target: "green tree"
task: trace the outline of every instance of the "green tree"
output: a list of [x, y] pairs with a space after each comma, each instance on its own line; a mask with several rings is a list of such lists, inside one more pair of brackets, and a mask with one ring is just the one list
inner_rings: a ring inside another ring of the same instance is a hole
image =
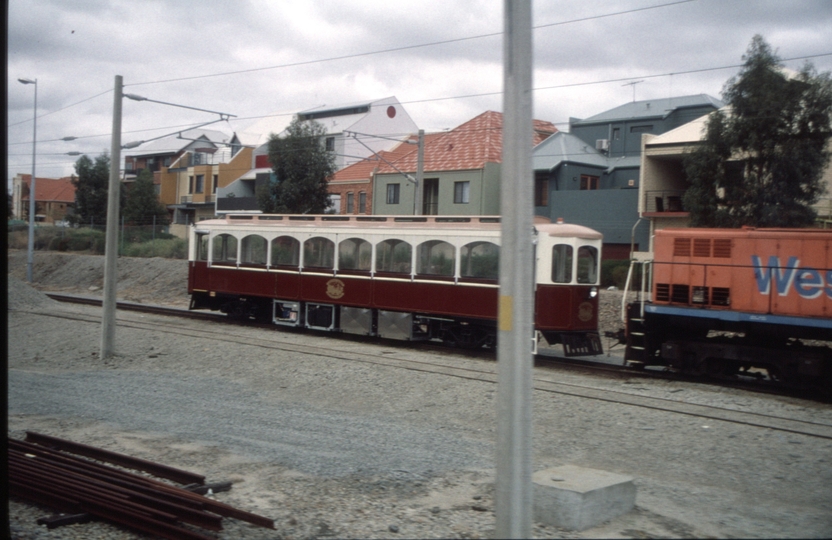
[[801, 227], [813, 224], [816, 213], [811, 207], [825, 191], [821, 176], [830, 159], [828, 143], [832, 134], [832, 83], [829, 72], [818, 74], [808, 62], [793, 78], [787, 75], [779, 59], [762, 37], [758, 35], [752, 39], [740, 73], [726, 83], [722, 97], [731, 109], [712, 113], [707, 123], [706, 135], [701, 145], [686, 157], [684, 164], [691, 186], [684, 196], [684, 208], [690, 212], [691, 225], [702, 227], [740, 227], [744, 225], [763, 227]]
[[269, 140], [269, 160], [273, 167], [274, 179], [258, 188], [257, 196], [259, 208], [265, 213], [323, 214], [329, 205], [329, 197], [327, 193], [328, 179], [335, 173], [334, 155], [326, 150], [323, 141], [327, 133], [324, 126], [314, 121], [305, 121], [295, 118], [286, 130], [286, 134], [282, 137], [272, 134]]
[[75, 168], [77, 175], [72, 177], [71, 182], [76, 187], [75, 198], [75, 213], [70, 219], [75, 223], [104, 225], [106, 221], [108, 201], [108, 190], [110, 162], [109, 156], [102, 154], [93, 161], [86, 155], [81, 156], [75, 163]]
[[139, 174], [136, 180], [127, 192], [123, 213], [124, 221], [131, 225], [151, 225], [154, 221], [158, 225], [167, 225], [170, 221], [167, 209], [158, 199], [153, 182], [153, 173], [148, 169], [143, 169]]

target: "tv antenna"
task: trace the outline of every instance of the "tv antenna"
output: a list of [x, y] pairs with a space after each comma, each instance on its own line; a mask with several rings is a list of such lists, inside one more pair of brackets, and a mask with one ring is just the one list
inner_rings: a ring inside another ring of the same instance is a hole
[[644, 80], [638, 80], [636, 81], [632, 81], [624, 84], [621, 86], [632, 86], [633, 90], [633, 102], [637, 101], [636, 100], [635, 98], [636, 96], [636, 85], [640, 83], [645, 82]]

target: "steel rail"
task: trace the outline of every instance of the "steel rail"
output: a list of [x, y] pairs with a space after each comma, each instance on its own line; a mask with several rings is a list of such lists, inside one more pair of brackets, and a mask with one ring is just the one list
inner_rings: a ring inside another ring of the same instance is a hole
[[[85, 522], [87, 514], [165, 538], [202, 540], [210, 537], [180, 526], [187, 523], [210, 531], [222, 531], [222, 517], [231, 517], [274, 530], [273, 520], [219, 502], [190, 491], [205, 485], [192, 483], [187, 488], [179, 487], [89, 459], [106, 458], [126, 467], [136, 465], [135, 470], [156, 471], [181, 479], [205, 479], [200, 475], [70, 441], [27, 431], [27, 441], [8, 438], [8, 478], [10, 494], [37, 503], [75, 514], [67, 520], [43, 520], [47, 527], [53, 528], [64, 523]], [[68, 452], [82, 452], [86, 457]]]
[[[693, 405], [681, 401], [664, 398], [651, 397], [611, 390], [600, 391], [592, 387], [559, 382], [555, 383], [537, 384], [542, 380], [537, 374], [534, 379], [535, 389], [542, 391], [633, 406], [718, 420], [744, 425], [767, 428], [828, 439], [832, 439], [832, 425], [757, 413], [703, 405]], [[494, 370], [477, 369], [413, 360], [403, 360], [365, 353], [349, 353], [339, 349], [305, 345], [295, 345], [260, 338], [242, 337], [195, 329], [182, 328], [142, 321], [124, 321], [119, 324], [129, 327], [203, 339], [212, 339], [271, 349], [314, 355], [321, 357], [402, 368], [409, 370], [443, 374], [460, 378], [496, 383], [496, 375]], [[81, 316], [40, 312], [44, 315], [79, 320], [86, 320]], [[642, 372], [627, 371], [630, 376], [641, 376]]]
[[43, 434], [26, 431], [26, 441], [40, 445], [59, 449], [74, 454], [80, 455], [142, 471], [183, 484], [195, 483], [204, 484], [205, 476], [165, 465], [125, 455]]

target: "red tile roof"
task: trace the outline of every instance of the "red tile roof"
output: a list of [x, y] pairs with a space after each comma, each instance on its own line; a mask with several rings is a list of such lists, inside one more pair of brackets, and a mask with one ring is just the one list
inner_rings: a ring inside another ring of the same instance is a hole
[[[35, 184], [36, 194], [35, 200], [46, 202], [58, 202], [75, 203], [75, 186], [72, 185], [70, 177], [66, 177], [57, 179], [38, 177]], [[28, 187], [30, 185], [31, 175], [22, 175], [22, 181]], [[24, 195], [22, 198], [28, 200], [28, 195]]]
[[[372, 176], [375, 170], [385, 164], [382, 158], [390, 162], [394, 162], [403, 156], [417, 149], [416, 145], [403, 141], [391, 150], [378, 152], [378, 155], [374, 155], [346, 167], [336, 172], [330, 180], [330, 182], [337, 183], [344, 183], [369, 180]], [[412, 134], [407, 140], [415, 142], [418, 138]], [[425, 136], [427, 141], [429, 136]]]
[[[502, 142], [503, 114], [495, 111], [487, 111], [448, 132], [426, 135], [424, 154], [424, 172], [481, 169], [488, 163], [502, 163]], [[410, 151], [395, 161], [389, 159], [399, 170], [410, 173], [415, 172], [417, 167], [417, 148], [413, 144]], [[534, 119], [534, 129], [533, 144], [537, 145], [558, 130], [552, 123]], [[397, 172], [391, 166], [381, 162], [378, 172], [383, 174]]]

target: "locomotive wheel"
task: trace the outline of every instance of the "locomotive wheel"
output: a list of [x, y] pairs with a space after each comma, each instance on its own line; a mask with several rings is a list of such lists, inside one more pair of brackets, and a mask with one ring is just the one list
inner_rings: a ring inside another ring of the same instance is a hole
[[718, 358], [708, 358], [705, 362], [705, 366], [704, 371], [707, 376], [713, 378], [719, 378], [724, 377], [730, 374], [730, 366], [728, 361]]

